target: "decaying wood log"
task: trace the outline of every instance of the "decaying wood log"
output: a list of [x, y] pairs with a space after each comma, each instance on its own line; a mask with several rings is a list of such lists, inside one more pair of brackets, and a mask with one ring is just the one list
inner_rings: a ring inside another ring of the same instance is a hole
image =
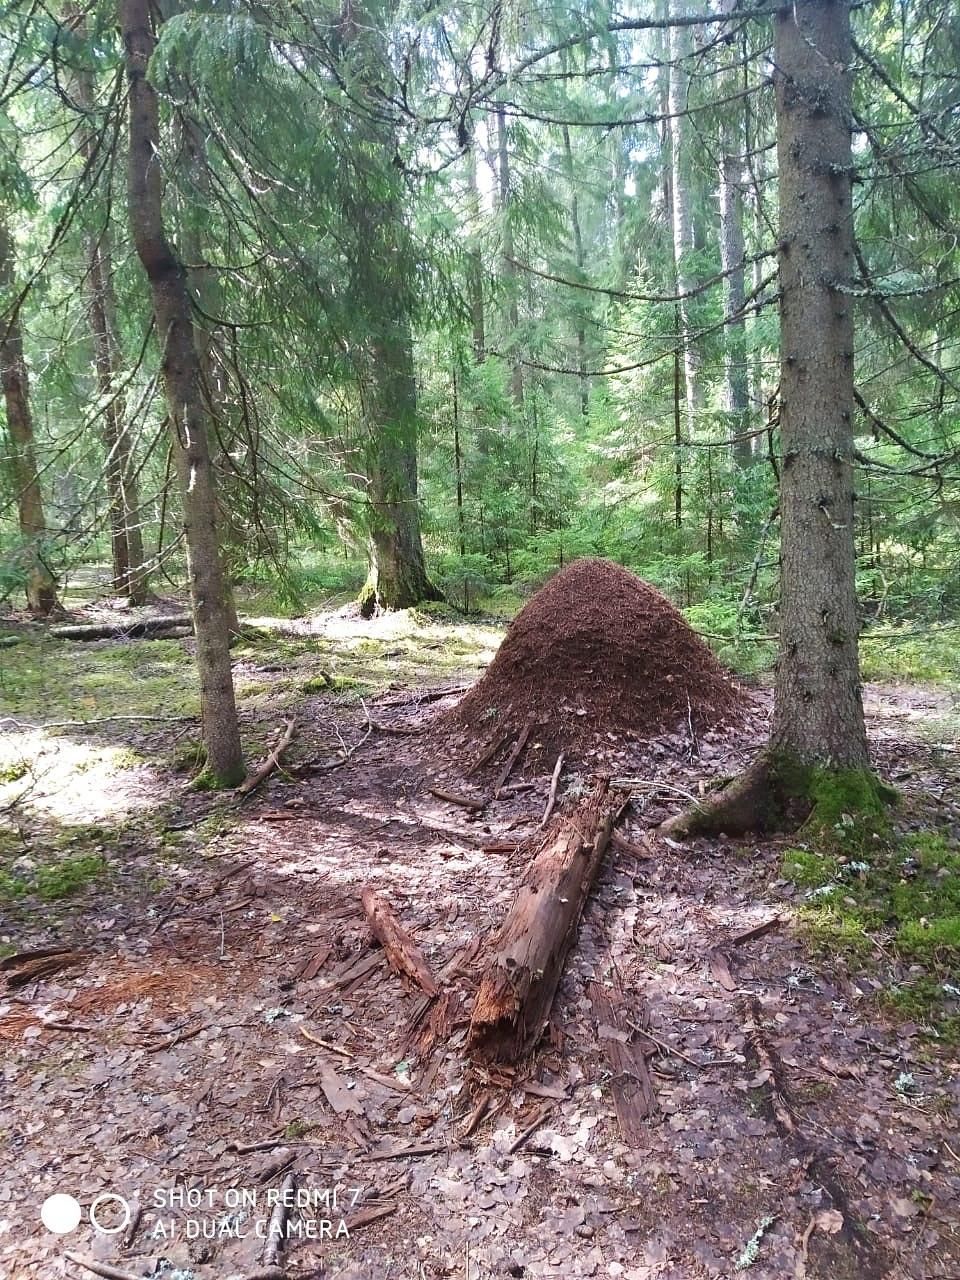
[[430, 971], [424, 956], [410, 935], [399, 922], [390, 907], [368, 886], [362, 890], [361, 900], [373, 933], [382, 946], [393, 971], [408, 975], [428, 996], [437, 996], [439, 988]]
[[471, 1019], [469, 1045], [478, 1056], [489, 1060], [516, 1061], [534, 1048], [546, 1024], [567, 955], [575, 939], [578, 923], [607, 847], [616, 810], [608, 801], [608, 780], [599, 780], [591, 796], [567, 815], [556, 816], [544, 834], [511, 910], [491, 939]]
[[168, 638], [171, 631], [190, 632], [193, 628], [192, 617], [186, 614], [104, 624], [74, 624], [53, 626], [49, 630], [49, 634], [57, 638], [78, 641], [92, 641], [102, 639]]

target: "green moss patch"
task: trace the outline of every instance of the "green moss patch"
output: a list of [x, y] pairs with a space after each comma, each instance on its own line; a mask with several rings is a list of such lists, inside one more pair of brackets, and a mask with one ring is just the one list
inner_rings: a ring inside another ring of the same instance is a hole
[[960, 1033], [960, 846], [944, 833], [926, 831], [910, 834], [897, 845], [890, 841], [877, 842], [868, 856], [835, 848], [829, 852], [811, 846], [792, 848], [783, 853], [781, 876], [805, 892], [798, 909], [803, 934], [817, 950], [830, 955], [865, 961], [871, 956], [894, 958], [898, 975], [880, 998], [891, 1008], [932, 1026], [940, 1036]]

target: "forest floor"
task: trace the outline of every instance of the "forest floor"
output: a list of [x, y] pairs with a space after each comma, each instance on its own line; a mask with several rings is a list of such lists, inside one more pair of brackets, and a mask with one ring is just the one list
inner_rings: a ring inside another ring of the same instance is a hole
[[[759, 1280], [960, 1276], [960, 990], [955, 930], [960, 913], [960, 703], [948, 687], [870, 684], [865, 699], [877, 769], [901, 792], [890, 846], [838, 861], [795, 837], [671, 844], [652, 828], [706, 782], [739, 769], [763, 739], [770, 694], [754, 688], [755, 709], [742, 729], [692, 740], [686, 731], [613, 747], [634, 802], [620, 829], [635, 849], [608, 857], [568, 962], [546, 1041], [512, 1080], [472, 1066], [464, 1049], [478, 947], [510, 905], [525, 868], [513, 844], [539, 825], [550, 769], [524, 777], [533, 786], [470, 812], [430, 795], [432, 785], [482, 792], [430, 729], [495, 654], [501, 630], [412, 613], [362, 621], [331, 611], [243, 642], [234, 655], [248, 758], [262, 759], [287, 715], [299, 724], [285, 767], [246, 800], [188, 789], [197, 723], [190, 640], [67, 642], [30, 639], [0, 654], [0, 940], [6, 953], [70, 947], [74, 963], [1, 993], [0, 1277], [25, 1280], [89, 1274], [67, 1252], [124, 1276], [245, 1277], [262, 1270], [272, 1195], [291, 1171], [311, 1203], [291, 1212], [282, 1263], [289, 1280], [604, 1276], [632, 1279], [752, 1276]], [[359, 906], [366, 885], [390, 902], [452, 999], [447, 1034], [431, 1037], [425, 999], [390, 972]], [[624, 1141], [613, 1104], [614, 1076], [603, 1048], [612, 1038], [644, 1045], [657, 1100], [639, 1141]], [[77, 1196], [85, 1215], [77, 1231], [58, 1237], [40, 1225], [40, 1203], [55, 1191]], [[592, 979], [606, 984], [617, 1026], [596, 1021], [589, 996]], [[566, 774], [561, 793], [585, 780]]]

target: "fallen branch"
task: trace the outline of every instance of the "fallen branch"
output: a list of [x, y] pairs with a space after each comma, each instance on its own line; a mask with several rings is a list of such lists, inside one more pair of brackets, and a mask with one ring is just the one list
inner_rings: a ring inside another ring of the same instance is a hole
[[494, 799], [499, 798], [501, 789], [507, 781], [528, 740], [534, 726], [533, 719], [527, 721], [518, 738], [496, 782], [493, 793]]
[[57, 638], [78, 641], [90, 641], [102, 639], [120, 639], [157, 638], [173, 630], [189, 633], [194, 629], [191, 615], [183, 614], [120, 623], [59, 625], [49, 628], [49, 634]]
[[361, 898], [362, 904], [374, 935], [381, 944], [391, 967], [395, 972], [408, 975], [428, 996], [436, 996], [440, 991], [422, 953], [411, 936], [402, 926], [387, 903], [370, 888], [362, 889]]
[[296, 729], [296, 720], [292, 717], [286, 720], [284, 731], [277, 744], [260, 767], [252, 774], [247, 777], [236, 789], [237, 794], [241, 796], [248, 795], [260, 785], [274, 770], [278, 768], [282, 757], [290, 745], [294, 737]]
[[278, 1266], [279, 1257], [285, 1238], [284, 1230], [296, 1185], [295, 1174], [289, 1173], [281, 1185], [277, 1201], [270, 1219], [267, 1230], [267, 1241], [263, 1256], [264, 1265], [269, 1269]]
[[481, 811], [487, 806], [485, 801], [436, 787], [432, 787], [428, 789], [430, 795], [447, 802], [475, 811]]
[[608, 844], [615, 814], [608, 801], [608, 781], [601, 779], [590, 796], [567, 816], [556, 817], [543, 836], [510, 912], [488, 944], [489, 957], [482, 974], [470, 1024], [469, 1045], [480, 1057], [512, 1063], [534, 1048], [546, 1024], [568, 953], [575, 939], [579, 921]]
[[9, 990], [14, 990], [42, 977], [49, 976], [89, 958], [86, 954], [63, 948], [49, 948], [33, 951], [17, 953], [0, 960], [0, 971], [6, 975], [6, 985]]
[[69, 1251], [64, 1251], [64, 1258], [75, 1265], [107, 1280], [143, 1280], [139, 1277], [128, 1271], [91, 1259], [84, 1258], [79, 1255]]
[[565, 755], [562, 751], [557, 758], [553, 772], [549, 794], [544, 810], [540, 825], [541, 828], [545, 827], [553, 811], [555, 805], [559, 780], [565, 759]]

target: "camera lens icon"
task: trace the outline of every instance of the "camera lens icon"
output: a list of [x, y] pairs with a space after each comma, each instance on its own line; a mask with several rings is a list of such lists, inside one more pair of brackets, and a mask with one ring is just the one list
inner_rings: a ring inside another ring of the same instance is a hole
[[[91, 1223], [98, 1234], [117, 1234], [125, 1230], [131, 1219], [132, 1214], [129, 1202], [118, 1194], [107, 1192], [96, 1197], [90, 1206], [89, 1215]], [[120, 1217], [119, 1223], [115, 1222], [118, 1212]]]

